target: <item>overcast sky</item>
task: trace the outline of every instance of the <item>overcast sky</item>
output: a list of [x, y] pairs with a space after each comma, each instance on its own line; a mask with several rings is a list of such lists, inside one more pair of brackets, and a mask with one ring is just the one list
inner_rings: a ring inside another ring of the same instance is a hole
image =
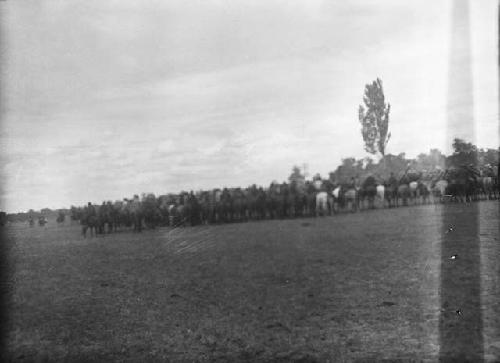
[[[143, 192], [165, 193], [191, 189], [262, 184], [285, 180], [294, 164], [308, 163], [310, 173], [320, 172], [324, 177], [340, 163], [342, 157], [365, 157], [357, 114], [365, 83], [381, 77], [387, 99], [391, 103], [390, 126], [392, 134], [387, 153], [405, 152], [411, 157], [435, 147], [447, 152], [456, 131], [447, 129], [450, 39], [453, 31], [451, 1], [356, 1], [236, 1], [232, 0], [196, 1], [71, 1], [0, 1], [1, 33], [1, 163], [2, 185], [0, 209], [10, 211], [59, 207], [119, 199]], [[498, 147], [498, 129], [497, 1], [482, 0], [470, 3], [471, 52], [475, 130], [472, 141], [483, 147]]]

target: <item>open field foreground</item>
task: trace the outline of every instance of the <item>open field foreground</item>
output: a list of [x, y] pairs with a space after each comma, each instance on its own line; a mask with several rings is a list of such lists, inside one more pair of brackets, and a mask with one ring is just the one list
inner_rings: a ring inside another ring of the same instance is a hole
[[[455, 348], [460, 349], [469, 343], [451, 337], [445, 330], [472, 320], [478, 333], [465, 356], [473, 360], [500, 361], [500, 280], [499, 203], [492, 201], [472, 204], [431, 205], [381, 210], [311, 219], [269, 221], [175, 229], [163, 228], [138, 234], [125, 233], [82, 239], [78, 225], [35, 227], [12, 225], [5, 228], [5, 248], [9, 263], [9, 323], [7, 329], [8, 361], [122, 362], [159, 361], [249, 361], [314, 362], [401, 360], [435, 361], [452, 357]], [[467, 283], [453, 282], [453, 276], [471, 277], [471, 266], [476, 266], [480, 289]], [[458, 250], [456, 260], [441, 254]], [[453, 291], [466, 291], [453, 297]], [[478, 225], [471, 230], [470, 223]]]

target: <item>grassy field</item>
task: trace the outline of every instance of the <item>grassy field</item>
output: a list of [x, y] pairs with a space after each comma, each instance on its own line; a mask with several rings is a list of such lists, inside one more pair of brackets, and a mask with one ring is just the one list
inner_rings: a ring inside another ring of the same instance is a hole
[[[6, 359], [13, 361], [123, 362], [160, 361], [244, 361], [311, 362], [403, 360], [436, 361], [440, 358], [441, 264], [447, 262], [449, 256], [441, 256], [443, 239], [449, 227], [443, 223], [443, 213], [451, 213], [456, 223], [453, 232], [460, 239], [460, 218], [475, 218], [470, 205], [437, 206], [433, 205], [371, 211], [313, 219], [269, 221], [175, 229], [163, 228], [138, 234], [123, 232], [103, 237], [82, 239], [77, 225], [34, 227], [14, 225], [5, 228], [5, 244], [9, 265], [8, 283], [10, 296]], [[500, 257], [497, 202], [482, 202], [475, 210], [479, 210], [481, 254], [481, 306], [476, 309], [483, 318], [484, 356], [489, 361], [500, 360]]]

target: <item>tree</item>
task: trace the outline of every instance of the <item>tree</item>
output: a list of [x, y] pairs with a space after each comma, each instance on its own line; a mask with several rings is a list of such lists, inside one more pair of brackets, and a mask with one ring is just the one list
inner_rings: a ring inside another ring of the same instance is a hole
[[301, 172], [300, 168], [298, 166], [294, 166], [292, 170], [292, 172], [288, 179], [290, 184], [294, 184], [298, 186], [300, 186], [304, 185], [305, 181], [305, 177]]
[[401, 153], [396, 156], [391, 154], [385, 155], [383, 159], [383, 175], [388, 176], [391, 172], [396, 175], [403, 174], [408, 168], [409, 162], [406, 158], [405, 153]]
[[356, 165], [356, 159], [351, 157], [342, 159], [342, 164], [338, 166], [334, 172], [330, 174], [330, 178], [338, 182], [343, 183], [349, 181], [351, 177], [355, 177], [357, 172]]
[[373, 83], [365, 85], [365, 90], [363, 100], [365, 106], [359, 105], [359, 120], [362, 126], [361, 130], [365, 146], [365, 150], [372, 154], [380, 153], [384, 157], [387, 144], [392, 134], [388, 131], [389, 121], [390, 104], [386, 104], [381, 80], [378, 77]]
[[498, 165], [499, 161], [499, 157], [500, 147], [498, 150], [487, 148], [489, 149], [480, 149], [478, 153], [478, 156], [480, 165]]
[[442, 154], [440, 150], [434, 148], [430, 150], [430, 157], [433, 164], [433, 170], [436, 169], [443, 169], [445, 168], [446, 156]]
[[452, 145], [454, 150], [453, 154], [448, 157], [447, 162], [448, 166], [460, 167], [466, 165], [477, 165], [478, 148], [474, 144], [465, 142], [463, 139], [455, 138]]
[[414, 168], [418, 171], [424, 171], [428, 172], [437, 170], [438, 169], [443, 169], [445, 166], [446, 157], [437, 149], [431, 149], [429, 154], [422, 153], [417, 156], [417, 160], [415, 160], [413, 168]]

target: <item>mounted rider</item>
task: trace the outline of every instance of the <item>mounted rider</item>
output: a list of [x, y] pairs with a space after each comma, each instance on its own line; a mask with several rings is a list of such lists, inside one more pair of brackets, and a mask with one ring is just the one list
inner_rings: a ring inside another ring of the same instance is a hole
[[408, 185], [410, 182], [410, 178], [408, 174], [408, 172], [405, 172], [401, 178], [400, 177], [400, 181], [399, 184], [402, 185], [406, 185], [404, 184]]
[[136, 193], [130, 203], [130, 208], [131, 212], [136, 212], [140, 211], [141, 205], [141, 203], [138, 195]]
[[387, 185], [393, 188], [397, 189], [398, 185], [398, 182], [393, 172], [391, 172], [388, 180]]
[[357, 185], [355, 178], [353, 177], [352, 176], [349, 182], [348, 181], [347, 188], [350, 189], [356, 189], [356, 183]]

